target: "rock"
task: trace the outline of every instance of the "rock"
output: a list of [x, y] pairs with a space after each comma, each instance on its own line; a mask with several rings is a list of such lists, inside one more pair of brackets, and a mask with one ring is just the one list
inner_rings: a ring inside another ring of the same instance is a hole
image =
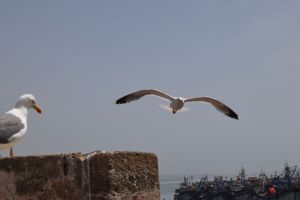
[[135, 200], [160, 200], [159, 189], [158, 162], [156, 156], [150, 153], [132, 152], [103, 152], [97, 151], [86, 155], [79, 153], [50, 155], [4, 158], [0, 158], [0, 199], [3, 200]]

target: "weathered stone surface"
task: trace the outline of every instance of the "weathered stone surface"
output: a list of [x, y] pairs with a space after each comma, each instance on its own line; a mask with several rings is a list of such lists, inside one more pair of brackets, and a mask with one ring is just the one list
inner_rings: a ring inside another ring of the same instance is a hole
[[149, 153], [127, 152], [96, 152], [84, 155], [79, 153], [38, 156], [17, 157], [11, 158], [0, 158], [0, 199], [3, 200], [135, 200], [160, 200], [159, 191], [158, 164], [156, 155]]

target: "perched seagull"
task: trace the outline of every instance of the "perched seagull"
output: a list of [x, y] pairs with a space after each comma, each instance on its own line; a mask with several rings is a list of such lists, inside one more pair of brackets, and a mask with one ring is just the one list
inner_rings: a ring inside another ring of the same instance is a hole
[[194, 102], [199, 101], [206, 102], [212, 104], [215, 108], [229, 117], [236, 119], [239, 119], [237, 114], [230, 108], [221, 102], [217, 100], [210, 97], [201, 97], [187, 98], [187, 99], [180, 97], [173, 97], [167, 94], [157, 90], [153, 89], [145, 89], [147, 90], [142, 90], [131, 93], [123, 97], [122, 97], [116, 101], [116, 104], [122, 104], [137, 100], [146, 95], [155, 95], [164, 99], [170, 101], [170, 103], [169, 107], [172, 111], [174, 115], [175, 113], [183, 108], [185, 103], [188, 102]]
[[0, 116], [0, 150], [5, 149], [10, 149], [10, 157], [14, 157], [13, 151], [13, 147], [25, 134], [27, 130], [27, 121], [28, 109], [32, 108], [35, 109], [38, 113], [42, 113], [41, 109], [36, 102], [35, 97], [31, 94], [23, 94], [17, 101], [15, 107], [4, 114]]

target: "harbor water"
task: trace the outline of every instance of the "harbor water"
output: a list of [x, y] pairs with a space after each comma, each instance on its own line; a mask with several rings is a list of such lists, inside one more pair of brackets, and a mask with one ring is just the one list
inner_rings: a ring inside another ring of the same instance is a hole
[[160, 188], [161, 200], [172, 200], [174, 199], [174, 195], [175, 189], [176, 189], [180, 187], [180, 181], [170, 181], [168, 182], [160, 182]]

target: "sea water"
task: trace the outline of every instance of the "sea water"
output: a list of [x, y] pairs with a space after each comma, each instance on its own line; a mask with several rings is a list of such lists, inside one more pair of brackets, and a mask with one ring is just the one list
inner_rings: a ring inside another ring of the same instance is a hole
[[173, 200], [174, 198], [175, 189], [178, 189], [180, 185], [180, 181], [174, 181], [170, 182], [160, 182], [160, 196], [161, 200]]
[[175, 190], [179, 188], [181, 182], [182, 184], [184, 175], [160, 175], [160, 199], [163, 200], [173, 200], [174, 198]]
[[160, 175], [160, 194], [161, 200], [173, 200], [174, 198], [175, 190], [180, 188], [180, 182], [181, 184], [184, 180], [184, 176], [185, 177], [189, 178], [190, 181], [198, 181], [203, 177], [208, 175], [206, 174], [184, 174], [182, 175]]

